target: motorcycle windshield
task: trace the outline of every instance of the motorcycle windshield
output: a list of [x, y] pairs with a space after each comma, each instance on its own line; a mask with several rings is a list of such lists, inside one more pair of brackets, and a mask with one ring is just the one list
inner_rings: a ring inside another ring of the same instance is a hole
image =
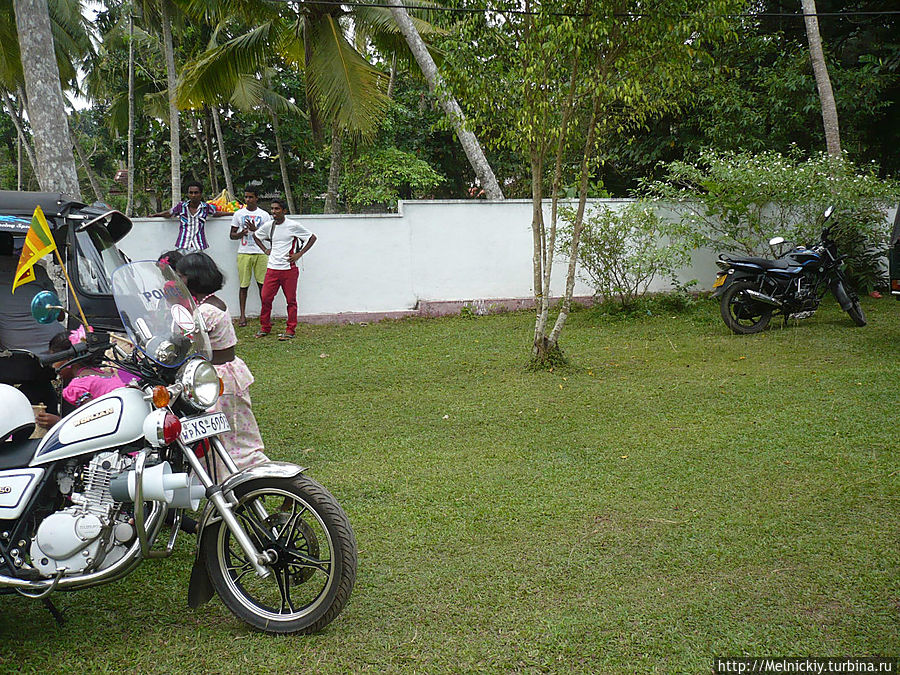
[[167, 368], [176, 368], [195, 355], [210, 359], [211, 351], [208, 335], [199, 311], [185, 285], [168, 265], [160, 265], [153, 261], [139, 261], [120, 266], [112, 274], [113, 296], [124, 327], [129, 337], [140, 351], [157, 364]]

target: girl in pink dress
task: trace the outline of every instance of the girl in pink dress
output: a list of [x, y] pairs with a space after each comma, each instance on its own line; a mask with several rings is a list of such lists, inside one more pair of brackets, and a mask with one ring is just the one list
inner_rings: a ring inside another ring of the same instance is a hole
[[[237, 339], [230, 315], [224, 302], [214, 294], [223, 287], [224, 278], [214, 261], [206, 253], [199, 252], [184, 256], [177, 262], [177, 271], [196, 300], [208, 332], [213, 354], [211, 360], [224, 385], [224, 390], [216, 404], [209, 412], [221, 412], [226, 415], [232, 431], [218, 436], [240, 470], [268, 460], [259, 429], [252, 411], [249, 387], [254, 381], [253, 376], [245, 362], [233, 352]], [[217, 469], [221, 477], [229, 473], [218, 460]]]
[[[59, 376], [63, 384], [62, 395], [64, 402], [63, 409], [67, 412], [91, 400], [124, 386], [137, 379], [134, 375], [118, 369], [114, 371], [99, 365], [102, 356], [98, 355], [93, 361], [89, 360], [72, 364], [59, 371]], [[73, 345], [85, 339], [84, 327], [80, 328], [67, 334], [61, 333], [55, 336], [49, 343], [49, 353], [57, 353], [67, 350]], [[60, 420], [60, 416], [42, 412], [35, 418], [41, 427], [50, 428]], [[61, 361], [53, 365], [58, 367], [65, 362]]]

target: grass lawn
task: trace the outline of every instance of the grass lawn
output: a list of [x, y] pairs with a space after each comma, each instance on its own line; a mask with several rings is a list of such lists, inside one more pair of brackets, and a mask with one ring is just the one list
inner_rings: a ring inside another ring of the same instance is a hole
[[253, 326], [241, 330], [238, 351], [255, 373], [254, 406], [272, 458], [300, 462], [341, 500], [355, 528], [359, 546], [358, 582], [345, 612], [318, 636], [275, 638], [250, 631], [215, 600], [194, 612], [185, 607], [193, 540], [186, 536], [171, 559], [146, 563], [126, 580], [97, 589], [53, 596], [69, 620], [61, 630], [40, 604], [10, 595], [0, 598], [0, 669], [5, 672], [280, 673], [531, 671], [710, 673], [715, 655], [900, 655], [900, 551], [897, 528], [899, 503], [900, 304], [887, 299], [863, 301], [871, 324], [857, 329], [830, 299], [815, 317], [756, 336], [736, 337], [725, 329], [711, 300], [685, 314], [608, 318], [588, 309], [573, 314], [562, 338], [572, 365], [549, 373], [525, 371], [533, 319], [529, 313], [332, 327], [302, 327], [296, 341], [252, 340]]

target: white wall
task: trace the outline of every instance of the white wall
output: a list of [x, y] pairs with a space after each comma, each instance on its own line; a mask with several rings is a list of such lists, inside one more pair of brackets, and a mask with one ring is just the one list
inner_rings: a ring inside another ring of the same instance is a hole
[[[484, 301], [533, 298], [531, 200], [508, 200], [500, 202], [446, 200], [400, 202], [398, 214], [356, 215], [305, 215], [297, 218], [318, 237], [315, 246], [302, 258], [298, 313], [309, 318], [346, 313], [394, 313], [415, 310], [420, 302]], [[132, 231], [119, 245], [131, 259], [154, 259], [174, 245], [178, 227], [175, 220], [136, 218]], [[215, 259], [227, 278], [222, 295], [234, 315], [238, 313], [238, 289], [236, 263], [236, 242], [228, 238], [230, 218], [215, 218], [207, 222], [207, 237], [211, 247], [206, 251]], [[680, 274], [682, 282], [697, 278], [702, 288], [708, 288], [716, 274], [711, 252], [695, 252], [693, 266]], [[554, 264], [552, 291], [555, 296], [563, 295], [566, 261], [559, 259]], [[247, 309], [251, 317], [259, 314], [259, 298], [254, 284], [250, 290]], [[579, 280], [575, 289], [575, 296], [591, 296], [594, 290]], [[286, 308], [280, 295], [272, 313], [283, 316]], [[614, 208], [623, 206], [626, 200], [594, 200]], [[650, 290], [664, 290], [668, 285], [668, 280], [656, 280]], [[549, 220], [549, 202], [544, 215]]]

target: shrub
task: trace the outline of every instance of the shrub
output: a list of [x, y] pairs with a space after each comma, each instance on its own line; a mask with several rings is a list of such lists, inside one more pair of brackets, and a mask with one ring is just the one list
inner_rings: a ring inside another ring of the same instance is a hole
[[[615, 298], [624, 307], [629, 307], [645, 294], [652, 280], [660, 275], [674, 277], [676, 271], [689, 262], [690, 252], [697, 244], [684, 225], [661, 219], [649, 202], [639, 201], [627, 205], [618, 212], [602, 205], [585, 216], [578, 256], [581, 278], [606, 300]], [[567, 206], [560, 211], [567, 224], [562, 231], [562, 247], [567, 250], [571, 241], [571, 225], [575, 212]]]
[[851, 276], [859, 286], [871, 286], [877, 277], [886, 245], [887, 223], [883, 209], [898, 199], [900, 187], [895, 181], [879, 179], [874, 164], [861, 169], [845, 158], [837, 159], [822, 153], [806, 160], [773, 152], [758, 154], [708, 151], [702, 153], [696, 162], [671, 162], [663, 180], [642, 185], [642, 194], [672, 203], [681, 215], [682, 223], [694, 229], [706, 246], [721, 251], [738, 251], [750, 254], [768, 254], [765, 243], [771, 236], [780, 235], [793, 242], [807, 245], [816, 241], [821, 231], [821, 215], [830, 204], [836, 208], [830, 224], [840, 251], [847, 255]]
[[428, 163], [407, 152], [394, 148], [387, 148], [368, 151], [357, 158], [349, 165], [342, 179], [342, 191], [354, 212], [374, 205], [391, 211], [396, 210], [398, 200], [402, 195], [414, 198], [419, 198], [444, 181], [444, 177], [431, 168]]

